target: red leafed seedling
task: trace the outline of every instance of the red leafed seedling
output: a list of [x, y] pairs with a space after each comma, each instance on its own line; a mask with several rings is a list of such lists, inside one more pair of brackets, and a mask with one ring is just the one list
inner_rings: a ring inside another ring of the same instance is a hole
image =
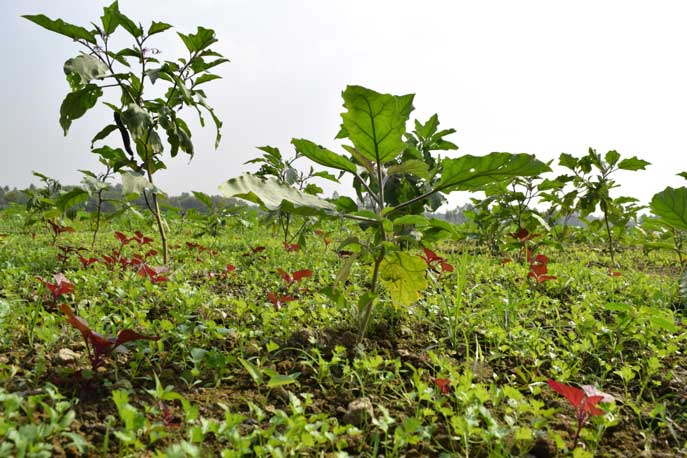
[[119, 241], [121, 245], [121, 247], [128, 244], [131, 240], [123, 233], [119, 231], [115, 231], [114, 233], [115, 239], [116, 237]]
[[54, 283], [47, 281], [39, 276], [35, 278], [48, 288], [52, 296], [52, 304], [55, 305], [58, 298], [66, 294], [74, 292], [74, 286], [67, 278], [63, 273], [58, 273], [53, 276]]
[[92, 257], [88, 258], [83, 257], [85, 256], [79, 255], [79, 260], [82, 265], [83, 268], [85, 269], [96, 262], [97, 262], [97, 258]]
[[536, 281], [537, 285], [546, 281], [556, 279], [556, 276], [548, 275], [548, 267], [547, 267], [549, 260], [545, 255], [540, 254], [533, 257], [528, 249], [527, 254], [527, 259], [529, 263], [529, 268], [528, 277], [532, 278]]
[[300, 249], [300, 245], [296, 243], [288, 243], [284, 242], [283, 245], [286, 252], [292, 252], [299, 251]]
[[67, 232], [71, 233], [76, 232], [74, 228], [70, 226], [64, 226], [54, 222], [51, 220], [47, 221], [51, 228], [55, 237], [56, 237], [61, 234]]
[[[285, 294], [282, 294], [274, 292], [268, 292], [267, 297], [270, 302], [274, 305], [276, 311], [288, 302], [295, 300], [296, 298], [288, 293], [288, 290], [291, 286], [305, 278], [313, 276], [313, 271], [306, 269], [295, 271], [290, 274], [283, 269], [279, 268], [277, 271], [284, 281], [286, 290]], [[301, 290], [301, 292], [307, 292], [307, 290]]]
[[66, 304], [62, 304], [58, 307], [66, 316], [69, 323], [81, 332], [85, 342], [90, 362], [94, 371], [104, 363], [104, 358], [112, 354], [113, 351], [125, 351], [123, 344], [131, 341], [140, 340], [158, 340], [160, 336], [146, 336], [128, 329], [121, 330], [118, 334], [116, 338], [106, 338], [92, 330], [84, 319], [74, 314], [71, 308]]
[[133, 236], [129, 239], [135, 241], [140, 245], [143, 245], [152, 243], [153, 239], [144, 235], [141, 231], [138, 230], [134, 232], [134, 236]]
[[557, 382], [549, 378], [547, 382], [550, 387], [560, 394], [564, 396], [575, 409], [575, 416], [577, 423], [577, 427], [573, 439], [573, 450], [577, 447], [578, 443], [579, 435], [583, 426], [592, 416], [603, 415], [604, 411], [598, 408], [597, 404], [601, 402], [607, 402], [613, 398], [604, 393], [595, 391], [590, 395], [584, 390], [573, 386]]
[[169, 273], [169, 268], [162, 266], [156, 267], [152, 267], [144, 263], [142, 263], [139, 268], [137, 274], [148, 279], [151, 283], [156, 284], [168, 281], [170, 279], [163, 274]]
[[[421, 257], [427, 264], [430, 269], [434, 272], [438, 274], [442, 272], [453, 272], [454, 268], [451, 264], [447, 262], [445, 258], [439, 256], [431, 250], [423, 246], [424, 256]], [[440, 270], [436, 267], [438, 266], [442, 269]]]
[[252, 248], [247, 252], [242, 255], [243, 257], [248, 256], [255, 255], [265, 250], [267, 248], [264, 246], [257, 246]]
[[449, 379], [443, 378], [433, 378], [432, 380], [438, 389], [442, 394], [448, 394], [450, 391], [451, 387], [451, 383]]
[[218, 273], [212, 272], [208, 272], [207, 277], [211, 279], [214, 278], [219, 278], [226, 279], [232, 273], [236, 271], [236, 267], [235, 266], [231, 264], [227, 264], [224, 270], [223, 270]]
[[268, 300], [274, 305], [275, 310], [279, 311], [278, 310], [287, 303], [295, 300], [295, 298], [291, 296], [287, 295], [277, 295], [277, 293], [272, 292], [268, 292], [267, 295]]
[[526, 257], [529, 263], [530, 251], [527, 246], [529, 242], [540, 235], [536, 233], [530, 233], [526, 228], [520, 228], [515, 232], [508, 234], [512, 237], [520, 244], [520, 249], [522, 254]]
[[284, 270], [280, 268], [276, 270], [288, 286], [303, 279], [304, 278], [309, 277], [313, 275], [312, 271], [307, 269], [295, 271], [290, 275]]

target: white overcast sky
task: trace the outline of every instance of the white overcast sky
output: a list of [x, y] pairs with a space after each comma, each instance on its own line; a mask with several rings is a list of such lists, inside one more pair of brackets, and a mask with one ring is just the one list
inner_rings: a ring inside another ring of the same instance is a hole
[[[481, 155], [494, 151], [535, 153], [542, 160], [556, 159], [561, 152], [582, 156], [590, 146], [602, 152], [616, 148], [624, 157], [636, 155], [653, 163], [646, 172], [619, 173], [620, 193], [637, 197], [646, 202], [666, 185], [679, 186], [685, 182], [674, 174], [687, 169], [687, 3], [679, 1], [391, 1], [193, 0], [142, 1], [120, 0], [120, 9], [137, 22], [163, 21], [188, 34], [199, 25], [216, 30], [219, 42], [214, 48], [233, 61], [217, 70], [223, 78], [208, 84], [209, 99], [225, 122], [222, 143], [217, 151], [212, 148], [212, 128], [194, 132], [197, 155], [191, 163], [180, 156], [156, 176], [159, 187], [172, 194], [195, 189], [215, 194], [220, 182], [252, 168], [241, 164], [257, 155], [256, 145], [274, 145], [289, 153], [291, 137], [305, 137], [341, 152], [335, 137], [340, 124], [341, 92], [347, 84], [360, 84], [383, 93], [416, 93], [414, 116], [423, 120], [438, 112], [442, 127], [458, 130], [451, 139], [461, 147], [457, 153]], [[98, 19], [106, 2], [89, 0], [0, 0], [2, 47], [0, 134], [2, 138], [0, 185], [23, 187], [33, 181], [32, 169], [74, 185], [81, 179], [77, 169], [98, 169], [96, 158], [88, 151], [90, 139], [109, 119], [105, 110], [90, 113], [75, 122], [65, 138], [58, 123], [60, 105], [68, 89], [62, 70], [63, 61], [79, 53], [79, 45], [20, 18], [20, 14], [43, 14], [85, 26]], [[154, 42], [164, 60], [182, 55], [183, 44], [171, 30]]]

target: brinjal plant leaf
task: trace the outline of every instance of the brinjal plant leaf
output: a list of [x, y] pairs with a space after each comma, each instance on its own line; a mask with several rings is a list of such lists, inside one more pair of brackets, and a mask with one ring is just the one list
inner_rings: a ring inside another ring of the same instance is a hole
[[413, 109], [413, 103], [414, 94], [399, 96], [378, 93], [372, 90], [359, 86], [348, 86], [343, 93], [344, 107], [348, 110], [340, 115], [343, 120], [342, 129], [347, 137], [352, 141], [359, 153], [369, 160], [381, 164], [394, 158], [402, 152], [406, 146], [403, 137], [405, 133], [405, 126], [410, 113]]
[[625, 159], [618, 163], [618, 168], [622, 170], [634, 171], [641, 170], [645, 170], [646, 166], [650, 165], [650, 162], [644, 160], [638, 159], [636, 156], [631, 158]]
[[324, 166], [346, 171], [355, 174], [356, 172], [356, 166], [346, 158], [331, 151], [308, 140], [294, 138], [291, 142], [294, 146], [297, 152], [317, 163]]
[[155, 187], [147, 178], [145, 175], [132, 172], [121, 172], [122, 180], [122, 192], [124, 195], [133, 194], [141, 194], [145, 190], [153, 191]]
[[336, 207], [331, 203], [312, 195], [307, 194], [280, 182], [275, 178], [270, 176], [262, 178], [251, 174], [244, 174], [236, 178], [231, 179], [219, 186], [221, 194], [227, 197], [238, 197], [255, 203], [268, 210], [281, 210], [303, 215], [317, 215], [332, 214], [336, 212]]
[[42, 14], [36, 15], [27, 15], [21, 16], [26, 19], [46, 29], [76, 40], [84, 40], [92, 44], [96, 45], [97, 43], [94, 33], [89, 31], [85, 28], [68, 23], [60, 19], [53, 20]]
[[687, 188], [684, 187], [676, 188], [667, 187], [666, 189], [654, 195], [651, 201], [650, 207], [653, 213], [661, 218], [665, 222], [678, 229], [687, 230]]
[[82, 116], [95, 105], [98, 99], [103, 93], [101, 88], [93, 84], [89, 84], [81, 89], [69, 93], [65, 98], [60, 108], [60, 124], [66, 136], [73, 120], [80, 118]]
[[551, 170], [544, 162], [538, 160], [532, 155], [522, 153], [516, 154], [501, 152], [494, 152], [484, 156], [465, 155], [455, 159], [444, 159], [441, 164], [443, 168], [439, 182], [435, 186], [436, 190], [446, 193], [459, 190], [464, 191], [477, 190], [488, 184], [519, 176], [535, 176]]
[[419, 160], [415, 159], [411, 159], [403, 162], [403, 163], [389, 167], [387, 171], [387, 175], [404, 174], [411, 174], [423, 179], [428, 180], [431, 178], [428, 166], [424, 161]]
[[426, 265], [421, 257], [402, 252], [394, 252], [387, 255], [382, 262], [379, 270], [380, 280], [382, 284], [388, 292], [394, 304], [405, 306], [409, 306], [420, 298], [420, 293], [427, 287], [427, 281], [425, 275]]
[[68, 75], [73, 73], [79, 75], [81, 82], [86, 83], [94, 79], [101, 78], [108, 75], [109, 71], [106, 65], [93, 55], [83, 54], [67, 60], [64, 65], [64, 72]]

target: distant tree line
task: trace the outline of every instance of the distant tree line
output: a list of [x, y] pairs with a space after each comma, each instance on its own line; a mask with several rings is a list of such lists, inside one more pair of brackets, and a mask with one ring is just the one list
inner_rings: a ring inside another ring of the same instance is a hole
[[[184, 192], [179, 195], [173, 196], [169, 196], [163, 200], [163, 208], [172, 208], [177, 209], [183, 213], [191, 209], [194, 209], [202, 213], [208, 211], [207, 206], [200, 201], [192, 193]], [[0, 186], [0, 210], [7, 208], [13, 204], [25, 206], [29, 199], [29, 194], [22, 190], [5, 186]], [[211, 196], [214, 205], [220, 208], [232, 207], [245, 205], [240, 200], [236, 199], [219, 196]], [[124, 199], [121, 184], [116, 184], [109, 189], [103, 192], [103, 198], [107, 201], [119, 201]], [[96, 211], [97, 207], [97, 202], [95, 196], [90, 196], [87, 201], [77, 206], [78, 209], [84, 210], [90, 212]], [[144, 197], [142, 196], [130, 202], [133, 205], [142, 209], [146, 208], [146, 203]], [[103, 207], [103, 211], [108, 212], [116, 211], [114, 205], [109, 202], [104, 202]], [[28, 187], [27, 191], [34, 191], [39, 189], [33, 184]], [[62, 191], [69, 191], [74, 186], [63, 186]]]

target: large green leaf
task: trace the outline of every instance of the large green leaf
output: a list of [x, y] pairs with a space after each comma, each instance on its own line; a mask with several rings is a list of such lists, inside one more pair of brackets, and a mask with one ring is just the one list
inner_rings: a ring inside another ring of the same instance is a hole
[[442, 163], [441, 179], [435, 186], [436, 190], [446, 193], [459, 190], [466, 191], [477, 190], [485, 185], [519, 176], [535, 176], [551, 170], [546, 164], [538, 160], [533, 155], [523, 154], [515, 154], [499, 152], [495, 152], [484, 156], [465, 155], [455, 159], [445, 159]]
[[37, 15], [23, 15], [24, 18], [46, 29], [71, 38], [75, 40], [82, 39], [92, 44], [96, 45], [97, 43], [94, 33], [89, 31], [85, 28], [68, 23], [60, 19], [53, 20], [42, 14]]
[[255, 203], [268, 210], [278, 210], [305, 215], [313, 215], [318, 214], [323, 215], [336, 213], [336, 207], [331, 203], [327, 201], [300, 191], [279, 181], [273, 177], [266, 177], [262, 178], [251, 174], [244, 174], [236, 178], [231, 179], [219, 186], [221, 194], [227, 197], [238, 197]]
[[653, 196], [650, 206], [653, 213], [672, 226], [678, 229], [687, 230], [687, 188], [683, 187], [675, 189], [669, 187]]
[[93, 84], [88, 84], [83, 88], [69, 93], [65, 98], [60, 108], [60, 123], [66, 136], [73, 120], [81, 117], [87, 111], [94, 106], [98, 98], [103, 94], [102, 89]]
[[101, 78], [108, 75], [109, 71], [106, 65], [101, 62], [98, 58], [92, 55], [82, 54], [78, 56], [67, 60], [64, 65], [64, 70], [65, 74], [69, 74], [73, 73], [78, 74], [82, 82], [85, 83], [93, 79]]
[[356, 166], [346, 158], [335, 153], [306, 139], [298, 139], [294, 138], [291, 142], [294, 146], [297, 152], [317, 163], [324, 166], [346, 171], [355, 174], [356, 170]]
[[79, 187], [75, 187], [69, 191], [60, 195], [60, 196], [55, 199], [55, 203], [58, 208], [63, 212], [65, 212], [71, 208], [87, 200], [89, 195], [87, 191]]
[[366, 158], [379, 164], [384, 163], [394, 158], [404, 150], [405, 144], [403, 137], [405, 130], [405, 125], [412, 110], [414, 94], [399, 96], [378, 93], [369, 89], [359, 86], [348, 86], [343, 94], [344, 107], [348, 110], [341, 114], [343, 121], [342, 128], [346, 135], [353, 143], [357, 150]]
[[152, 118], [148, 112], [137, 105], [133, 104], [129, 104], [128, 109], [121, 113], [121, 118], [129, 131], [135, 139], [145, 139], [149, 134], [149, 132], [153, 124]]
[[389, 294], [394, 304], [409, 306], [418, 300], [422, 291], [427, 287], [427, 281], [425, 276], [426, 270], [426, 264], [420, 257], [403, 252], [391, 252], [386, 256], [380, 265], [379, 274], [380, 281]]

